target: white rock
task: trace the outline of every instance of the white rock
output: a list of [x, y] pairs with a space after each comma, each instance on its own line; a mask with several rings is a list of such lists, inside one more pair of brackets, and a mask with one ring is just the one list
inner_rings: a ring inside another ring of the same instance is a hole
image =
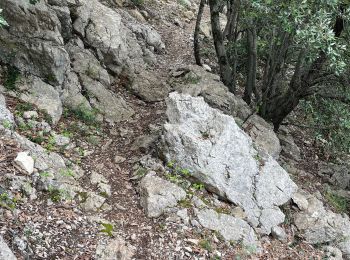
[[23, 114], [23, 118], [27, 119], [38, 118], [38, 113], [35, 111], [25, 111]]
[[4, 240], [2, 236], [0, 236], [0, 260], [15, 260], [17, 259], [13, 253]]
[[206, 71], [211, 72], [212, 70], [210, 66], [206, 64], [202, 64], [202, 66]]
[[197, 215], [199, 221], [202, 226], [209, 229], [214, 230], [220, 233], [226, 241], [241, 241], [246, 246], [253, 247], [257, 252], [261, 250], [261, 246], [255, 234], [254, 230], [250, 227], [248, 223], [241, 219], [236, 218], [232, 216], [224, 214], [220, 214], [211, 209], [204, 209], [199, 211]]
[[255, 227], [261, 226], [260, 231], [265, 234], [270, 234], [271, 228], [282, 223], [284, 219], [284, 215], [278, 207], [288, 201], [297, 188], [285, 170], [268, 154], [258, 153], [255, 149], [251, 138], [241, 130], [232, 117], [224, 114], [220, 111], [209, 107], [204, 101], [202, 97], [193, 97], [175, 92], [170, 94], [167, 103], [167, 114], [169, 122], [164, 125], [164, 133], [162, 138], [163, 152], [167, 161], [175, 161], [179, 163], [179, 167], [189, 169], [193, 177], [197, 179], [211, 191], [241, 207], [247, 216], [247, 220]]
[[17, 156], [14, 161], [16, 165], [20, 167], [24, 172], [28, 174], [32, 174], [34, 170], [34, 160], [30, 155], [29, 157], [28, 152], [19, 152]]
[[169, 208], [176, 206], [178, 201], [186, 197], [186, 193], [183, 189], [172, 183], [155, 176], [148, 174], [141, 181], [139, 186], [141, 195], [141, 205], [145, 210], [148, 217], [158, 217], [162, 214]]

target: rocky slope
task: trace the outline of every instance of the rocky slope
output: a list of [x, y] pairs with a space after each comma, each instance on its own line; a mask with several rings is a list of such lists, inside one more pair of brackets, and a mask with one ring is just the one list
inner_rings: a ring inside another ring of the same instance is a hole
[[[336, 213], [324, 202], [328, 198], [317, 191], [319, 178], [297, 169], [298, 163], [306, 158], [286, 128], [276, 135], [269, 124], [253, 113], [243, 101], [229, 92], [216, 75], [209, 72], [210, 68], [191, 65], [191, 41], [196, 3], [188, 1], [153, 1], [137, 7], [131, 2], [124, 1], [72, 0], [41, 0], [35, 4], [25, 0], [2, 0], [0, 6], [10, 26], [0, 30], [0, 259], [281, 259], [291, 257], [298, 259], [324, 256], [333, 259], [350, 259], [350, 221], [348, 215]], [[326, 164], [317, 173], [331, 185], [337, 185], [339, 193], [347, 195], [349, 179], [348, 167]], [[210, 39], [210, 33], [205, 27], [208, 23], [204, 21], [202, 36]], [[308, 185], [303, 178], [318, 178], [314, 185]]]

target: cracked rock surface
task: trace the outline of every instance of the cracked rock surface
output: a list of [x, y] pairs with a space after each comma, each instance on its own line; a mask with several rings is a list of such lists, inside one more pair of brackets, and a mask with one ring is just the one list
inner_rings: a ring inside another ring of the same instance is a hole
[[258, 227], [261, 233], [270, 234], [271, 229], [284, 221], [284, 215], [279, 207], [288, 201], [296, 190], [296, 186], [287, 173], [271, 156], [259, 152], [254, 148], [251, 138], [239, 128], [234, 119], [209, 106], [201, 97], [195, 98], [188, 95], [179, 94], [175, 92], [170, 94], [167, 104], [167, 114], [169, 122], [165, 124], [164, 129], [163, 141], [164, 155], [167, 161], [177, 161], [183, 168], [190, 169], [193, 177], [206, 185], [207, 189], [242, 207], [247, 215], [249, 223], [254, 227]]

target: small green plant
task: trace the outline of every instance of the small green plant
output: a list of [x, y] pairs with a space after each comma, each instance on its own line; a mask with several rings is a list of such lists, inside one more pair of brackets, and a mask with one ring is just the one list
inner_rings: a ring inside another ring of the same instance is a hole
[[12, 127], [12, 123], [8, 120], [3, 120], [2, 122], [2, 126], [6, 129], [11, 129]]
[[108, 223], [101, 223], [101, 224], [104, 228], [101, 230], [99, 231], [105, 233], [110, 237], [114, 236], [113, 235], [113, 232], [112, 234], [114, 227], [113, 229], [113, 225]]
[[42, 172], [39, 174], [41, 178], [50, 178], [54, 177], [53, 174], [52, 174], [48, 172]]
[[139, 167], [136, 171], [135, 174], [136, 176], [141, 177], [145, 176], [147, 173], [147, 169], [143, 167]]
[[21, 131], [27, 131], [31, 129], [30, 125], [25, 123], [21, 123], [18, 125], [18, 129]]
[[99, 195], [105, 198], [108, 198], [109, 196], [107, 192], [103, 191], [99, 193]]
[[188, 2], [187, 2], [184, 0], [180, 0], [176, 1], [179, 2], [177, 3], [184, 7], [187, 8], [189, 7]]
[[6, 193], [1, 193], [0, 196], [0, 207], [6, 208], [11, 210], [15, 209], [17, 203], [17, 199], [15, 198], [10, 198], [10, 196], [5, 192]]
[[192, 186], [195, 190], [199, 190], [199, 191], [204, 189], [204, 184], [200, 183], [193, 183]]
[[211, 244], [209, 240], [205, 239], [203, 239], [199, 241], [199, 246], [204, 249], [208, 251], [209, 252], [211, 252], [213, 249]]
[[71, 138], [73, 137], [73, 133], [67, 130], [63, 130], [65, 131], [61, 131], [63, 132], [61, 133], [64, 137]]
[[7, 69], [6, 73], [5, 71], [5, 77], [4, 86], [7, 90], [12, 91], [16, 90], [16, 84], [20, 76], [20, 72], [19, 71], [16, 67], [12, 66], [9, 66]]
[[88, 197], [88, 193], [86, 192], [77, 192], [78, 195], [81, 203], [85, 203], [87, 201]]
[[74, 116], [87, 124], [97, 124], [97, 122], [96, 117], [98, 112], [96, 109], [92, 109], [87, 107], [83, 104], [81, 104], [75, 109], [71, 111]]
[[170, 161], [167, 163], [167, 167], [173, 169], [175, 165], [175, 161]]
[[34, 110], [35, 108], [33, 104], [27, 103], [20, 103], [18, 104], [17, 104], [15, 108], [16, 112], [17, 115], [19, 116], [23, 116], [23, 113], [26, 111]]
[[219, 207], [215, 209], [216, 212], [220, 214], [230, 214], [231, 212], [231, 210], [229, 208], [225, 207]]
[[65, 168], [67, 169], [61, 169], [60, 171], [60, 175], [64, 177], [73, 177], [74, 179], [75, 175], [74, 171], [70, 168]]
[[331, 206], [335, 208], [337, 212], [341, 213], [345, 213], [348, 212], [349, 208], [348, 202], [347, 198], [340, 196], [329, 190], [326, 191], [325, 197], [330, 204]]
[[29, 138], [31, 141], [40, 145], [45, 141], [45, 137], [42, 135], [32, 135], [34, 136], [30, 136]]
[[178, 205], [184, 208], [191, 208], [192, 206], [191, 200], [189, 199], [183, 199], [179, 201], [178, 200]]
[[137, 6], [142, 6], [144, 4], [144, 0], [131, 0], [134, 5]]
[[93, 69], [89, 63], [87, 70], [86, 68], [85, 74], [91, 78], [97, 78], [98, 74], [98, 72]]
[[49, 196], [52, 202], [56, 203], [60, 202], [65, 199], [69, 199], [70, 197], [69, 193], [65, 190], [63, 189], [59, 189], [52, 186], [49, 186], [48, 190], [49, 194]]
[[46, 143], [45, 148], [49, 151], [53, 151], [55, 148], [56, 142], [55, 137], [51, 135], [51, 137], [50, 135], [47, 141], [47, 145]]

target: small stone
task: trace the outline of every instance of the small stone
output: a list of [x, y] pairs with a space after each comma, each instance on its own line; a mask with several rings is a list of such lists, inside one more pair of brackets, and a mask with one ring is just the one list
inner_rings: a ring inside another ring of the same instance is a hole
[[324, 246], [323, 249], [325, 253], [325, 259], [332, 260], [342, 260], [343, 258], [343, 256], [341, 250], [337, 248], [330, 246]]
[[232, 210], [232, 215], [237, 218], [244, 219], [247, 217], [244, 211], [241, 207], [238, 206], [236, 207]]
[[185, 223], [183, 224], [188, 224], [189, 222], [189, 218], [187, 209], [182, 209], [177, 212], [177, 216], [179, 216], [182, 220]]
[[183, 189], [172, 183], [150, 174], [147, 174], [141, 181], [139, 186], [140, 190], [141, 198], [140, 204], [145, 210], [148, 217], [158, 217], [164, 213], [168, 209], [176, 206], [178, 201], [183, 199], [186, 197], [186, 193]]
[[23, 114], [23, 118], [27, 119], [31, 119], [38, 118], [38, 113], [35, 111], [25, 111]]
[[187, 239], [187, 242], [192, 243], [190, 244], [198, 245], [199, 241], [198, 239]]
[[96, 212], [97, 211], [101, 208], [104, 203], [106, 199], [106, 198], [103, 197], [96, 194], [92, 192], [88, 192], [86, 196], [88, 196], [87, 197], [85, 202], [81, 204], [81, 207], [86, 211]]
[[278, 226], [271, 228], [271, 233], [273, 237], [281, 241], [286, 241], [287, 237], [286, 233], [285, 233], [284, 229]]
[[202, 66], [206, 71], [211, 72], [212, 70], [210, 66], [206, 64], [202, 64]]
[[309, 205], [309, 204], [305, 196], [298, 192], [296, 193], [292, 196], [292, 198], [293, 202], [297, 205], [300, 210], [307, 210], [307, 209]]
[[102, 175], [95, 172], [92, 172], [91, 176], [90, 177], [90, 181], [92, 184], [107, 183], [108, 183], [108, 180]]
[[188, 11], [184, 12], [184, 17], [190, 20], [192, 20], [195, 16], [193, 12], [191, 11]]
[[65, 146], [69, 144], [70, 142], [70, 138], [65, 136], [53, 133], [52, 135], [55, 141], [55, 144], [59, 146]]
[[133, 240], [133, 241], [137, 239], [137, 238], [136, 234], [132, 234], [131, 236], [131, 240]]
[[127, 159], [121, 156], [117, 155], [114, 157], [114, 161], [117, 165], [118, 164], [122, 163]]
[[14, 161], [16, 165], [20, 167], [26, 174], [32, 174], [34, 171], [34, 161], [32, 157], [28, 155], [28, 152], [19, 152], [17, 156]]

